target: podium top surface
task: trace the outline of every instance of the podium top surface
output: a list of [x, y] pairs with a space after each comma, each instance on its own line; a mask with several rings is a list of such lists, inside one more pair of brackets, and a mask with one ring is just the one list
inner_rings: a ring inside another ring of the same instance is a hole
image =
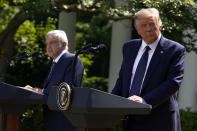
[[6, 105], [15, 104], [27, 105], [40, 104], [46, 104], [46, 99], [47, 99], [45, 95], [40, 94], [25, 88], [18, 86], [16, 86], [9, 84], [1, 82], [0, 85], [0, 104], [8, 104]]
[[[135, 102], [126, 98], [115, 95], [105, 92], [101, 91], [91, 88], [72, 88], [71, 99], [71, 103], [69, 107], [65, 112], [66, 113], [73, 112], [71, 113], [82, 114], [109, 114], [113, 115], [120, 114], [118, 115], [137, 114], [147, 114], [151, 112], [152, 106], [147, 104]], [[49, 96], [47, 104], [52, 110], [58, 110], [57, 105], [57, 100], [53, 98], [57, 98], [56, 96], [57, 92], [57, 88], [52, 88], [50, 93]]]
[[130, 114], [147, 114], [151, 112], [152, 106], [147, 104], [136, 102], [123, 97], [122, 97], [108, 93], [94, 89], [90, 88], [74, 88], [73, 90], [71, 107], [70, 110], [72, 111], [84, 113], [92, 113], [96, 112], [96, 113], [100, 112], [101, 113], [114, 114], [118, 113], [123, 115]]

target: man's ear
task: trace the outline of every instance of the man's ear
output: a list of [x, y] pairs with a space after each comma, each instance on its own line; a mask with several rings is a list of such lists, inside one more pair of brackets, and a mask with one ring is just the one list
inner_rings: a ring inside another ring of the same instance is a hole
[[66, 46], [68, 44], [65, 42], [63, 42], [63, 46]]
[[162, 31], [162, 26], [161, 27], [160, 25], [159, 30]]
[[137, 26], [136, 28], [135, 26], [136, 31], [138, 34], [139, 36], [140, 34], [140, 33]]

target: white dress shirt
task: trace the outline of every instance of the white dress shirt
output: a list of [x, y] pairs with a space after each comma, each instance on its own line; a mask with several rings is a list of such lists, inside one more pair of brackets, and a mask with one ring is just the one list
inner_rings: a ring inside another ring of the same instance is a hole
[[56, 63], [57, 63], [63, 54], [67, 52], [67, 50], [63, 50], [58, 56], [55, 60], [52, 61]]

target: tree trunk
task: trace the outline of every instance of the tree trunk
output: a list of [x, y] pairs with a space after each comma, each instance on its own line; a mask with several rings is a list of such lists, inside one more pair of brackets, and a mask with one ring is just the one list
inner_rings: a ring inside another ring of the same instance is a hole
[[13, 52], [14, 38], [16, 32], [19, 26], [27, 19], [27, 15], [22, 10], [18, 12], [15, 16], [9, 23], [6, 29], [0, 33], [0, 81], [3, 81], [4, 76], [6, 72], [6, 70], [9, 64], [8, 60], [11, 56]]

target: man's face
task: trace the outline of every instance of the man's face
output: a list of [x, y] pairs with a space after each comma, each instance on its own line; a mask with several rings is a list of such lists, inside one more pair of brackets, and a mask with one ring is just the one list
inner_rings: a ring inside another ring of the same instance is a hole
[[141, 36], [146, 43], [149, 44], [153, 43], [158, 37], [160, 33], [160, 30], [158, 19], [155, 18], [157, 17], [146, 17], [138, 19], [136, 21], [136, 29], [139, 35], [141, 35]]
[[60, 43], [60, 42], [57, 37], [58, 36], [50, 36], [52, 37], [47, 37], [46, 40], [46, 49], [48, 56], [52, 58], [53, 59], [57, 58], [60, 53], [64, 50], [64, 47], [62, 43]]

